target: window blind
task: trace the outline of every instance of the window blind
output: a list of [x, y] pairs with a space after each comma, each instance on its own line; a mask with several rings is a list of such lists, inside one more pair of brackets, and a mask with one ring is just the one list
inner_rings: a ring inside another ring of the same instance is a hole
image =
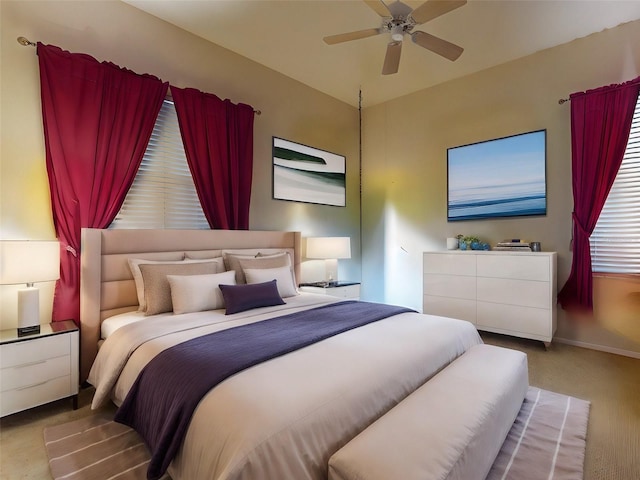
[[186, 159], [175, 108], [173, 102], [165, 99], [156, 121], [150, 141], [135, 179], [116, 218], [109, 227], [116, 229], [135, 228], [178, 229], [208, 229], [209, 226], [201, 207]]
[[606, 273], [640, 274], [640, 97], [636, 104], [630, 135], [622, 163], [591, 237], [592, 271]]

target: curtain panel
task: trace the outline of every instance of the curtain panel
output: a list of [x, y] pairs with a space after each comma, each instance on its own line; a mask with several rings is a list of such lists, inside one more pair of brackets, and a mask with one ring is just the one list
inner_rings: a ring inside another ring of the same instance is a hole
[[205, 216], [212, 229], [249, 229], [249, 213], [253, 166], [253, 137], [254, 109], [248, 104], [234, 104], [229, 100], [222, 100], [214, 95], [191, 88], [181, 89], [171, 85], [171, 92], [175, 105], [187, 160]]
[[49, 181], [54, 227], [61, 246], [60, 278], [56, 285], [53, 308], [53, 321], [72, 319], [79, 324], [80, 232], [83, 227], [106, 228], [115, 218], [134, 179], [150, 138], [156, 118], [166, 95], [168, 84], [151, 75], [140, 75], [108, 62], [100, 62], [88, 55], [71, 53], [54, 46], [37, 43], [37, 52], [39, 60], [47, 172]]
[[589, 237], [594, 229], [623, 159], [628, 140], [635, 107], [640, 87], [640, 77], [623, 84], [607, 86], [581, 93], [571, 94], [572, 178], [574, 207], [573, 216], [573, 256], [570, 276], [558, 295], [558, 301], [563, 308], [591, 312], [593, 308], [593, 278]]

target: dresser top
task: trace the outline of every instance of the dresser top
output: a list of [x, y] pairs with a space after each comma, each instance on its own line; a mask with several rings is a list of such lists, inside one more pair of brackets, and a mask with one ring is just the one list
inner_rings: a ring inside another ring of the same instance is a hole
[[535, 256], [553, 256], [557, 254], [557, 252], [548, 251], [534, 252], [530, 251], [508, 250], [461, 250], [458, 249], [454, 250], [425, 251], [424, 254], [442, 254], [465, 255], [512, 255]]
[[54, 322], [40, 325], [40, 332], [29, 335], [19, 336], [16, 328], [12, 329], [8, 329], [0, 331], [0, 344], [6, 344], [25, 341], [28, 341], [49, 336], [62, 334], [71, 332], [78, 331], [78, 328], [72, 320], [65, 320], [67, 321]]

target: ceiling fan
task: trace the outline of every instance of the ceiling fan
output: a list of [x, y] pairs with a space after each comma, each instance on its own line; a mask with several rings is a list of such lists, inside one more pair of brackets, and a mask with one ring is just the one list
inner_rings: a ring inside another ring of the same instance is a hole
[[381, 27], [328, 36], [323, 39], [329, 45], [365, 38], [384, 33], [390, 33], [391, 40], [388, 44], [382, 71], [383, 75], [394, 74], [398, 72], [399, 64], [404, 36], [409, 34], [414, 43], [454, 62], [462, 54], [463, 48], [447, 41], [422, 31], [413, 31], [413, 27], [427, 22], [466, 4], [468, 0], [428, 0], [418, 7], [414, 9], [400, 1], [395, 1], [386, 5], [383, 0], [363, 0], [366, 4], [383, 18]]

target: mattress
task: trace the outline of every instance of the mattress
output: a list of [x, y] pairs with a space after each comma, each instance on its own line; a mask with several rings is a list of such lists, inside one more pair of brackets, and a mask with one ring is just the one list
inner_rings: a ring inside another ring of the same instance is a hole
[[[244, 479], [267, 478], [326, 479], [329, 457], [361, 431], [472, 346], [482, 342], [476, 330], [469, 322], [413, 313], [403, 313], [339, 335], [252, 367], [225, 380], [209, 392], [198, 405], [181, 449], [168, 470], [173, 479]], [[97, 389], [92, 406], [96, 407], [111, 397], [117, 405], [122, 402], [141, 369], [158, 353], [171, 346], [197, 336], [321, 305], [339, 300], [324, 295], [302, 294], [287, 300], [287, 306], [261, 308], [227, 316], [218, 311], [151, 317], [126, 325], [112, 333], [104, 343], [92, 368], [89, 380]]]

